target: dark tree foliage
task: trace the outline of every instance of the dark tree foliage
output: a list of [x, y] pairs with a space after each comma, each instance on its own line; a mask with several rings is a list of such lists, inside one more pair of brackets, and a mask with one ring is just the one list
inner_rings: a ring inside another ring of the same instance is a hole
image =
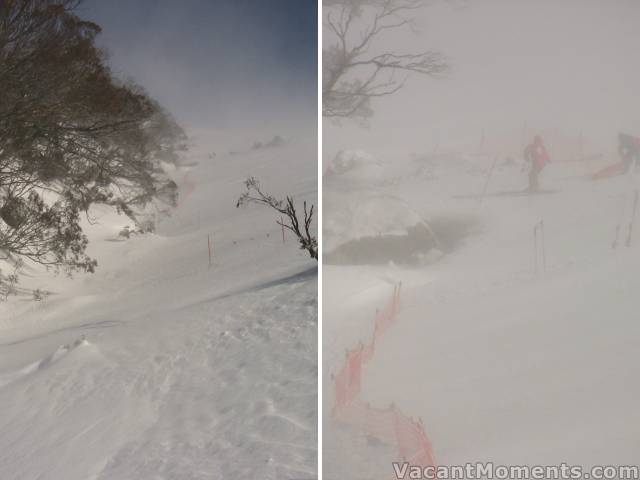
[[175, 162], [180, 149], [184, 148], [184, 133], [168, 114], [138, 86], [116, 80], [107, 66], [105, 55], [94, 43], [100, 27], [77, 16], [75, 11], [81, 0], [0, 0], [0, 259], [14, 263], [21, 259], [69, 271], [80, 270], [93, 272], [97, 262], [86, 255], [87, 240], [79, 222], [94, 204], [108, 204], [138, 222], [142, 212], [151, 205], [158, 211], [174, 206], [177, 198], [177, 187], [162, 170], [161, 162]]
[[252, 203], [267, 206], [273, 209], [287, 218], [287, 222], [276, 221], [276, 223], [293, 232], [298, 240], [300, 248], [307, 251], [311, 258], [318, 260], [318, 250], [317, 239], [311, 232], [311, 227], [314, 210], [313, 204], [308, 210], [306, 200], [303, 204], [303, 217], [299, 220], [293, 199], [288, 195], [285, 201], [279, 200], [272, 196], [263, 192], [258, 181], [254, 177], [250, 177], [244, 182], [246, 190], [241, 196], [237, 202], [236, 207], [240, 207]]

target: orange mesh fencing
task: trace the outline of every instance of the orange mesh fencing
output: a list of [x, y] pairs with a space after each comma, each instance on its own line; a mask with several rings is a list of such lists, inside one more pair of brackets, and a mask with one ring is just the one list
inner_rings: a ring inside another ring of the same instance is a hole
[[351, 425], [365, 434], [396, 448], [399, 459], [421, 467], [436, 466], [431, 443], [421, 420], [416, 421], [404, 414], [393, 404], [387, 409], [372, 407], [361, 399], [361, 386], [363, 367], [374, 357], [377, 340], [396, 322], [400, 304], [400, 284], [394, 288], [392, 299], [384, 309], [376, 313], [372, 338], [368, 344], [360, 344], [357, 348], [347, 351], [344, 363], [334, 377], [335, 399], [332, 414], [335, 418]]

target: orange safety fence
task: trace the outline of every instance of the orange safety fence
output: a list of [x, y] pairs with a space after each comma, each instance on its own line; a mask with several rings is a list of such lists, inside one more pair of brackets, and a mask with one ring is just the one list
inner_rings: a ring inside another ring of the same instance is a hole
[[393, 404], [387, 408], [374, 408], [360, 398], [363, 367], [373, 358], [376, 348], [376, 341], [396, 322], [400, 304], [400, 284], [394, 288], [392, 299], [384, 309], [376, 314], [372, 338], [367, 345], [362, 343], [356, 348], [346, 352], [345, 362], [334, 377], [335, 391], [335, 401], [332, 413], [333, 417], [353, 426], [365, 434], [395, 447], [401, 460], [420, 467], [436, 466], [431, 443], [426, 433], [422, 420], [414, 420], [403, 413]]

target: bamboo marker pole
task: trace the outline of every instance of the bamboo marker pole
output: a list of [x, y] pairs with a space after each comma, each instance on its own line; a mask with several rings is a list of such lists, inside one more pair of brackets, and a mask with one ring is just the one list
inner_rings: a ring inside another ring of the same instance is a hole
[[538, 256], [540, 252], [541, 267], [543, 272], [546, 272], [546, 249], [545, 245], [544, 222], [545, 221], [541, 220], [535, 224], [533, 229], [534, 245], [534, 270], [537, 274], [539, 267]]
[[483, 192], [479, 202], [480, 204], [484, 201], [490, 180], [492, 176], [495, 166], [499, 157], [495, 156], [492, 163], [487, 175], [483, 189]]
[[208, 236], [208, 252], [209, 264], [209, 268], [211, 268], [212, 264], [212, 246], [211, 237], [209, 233]]

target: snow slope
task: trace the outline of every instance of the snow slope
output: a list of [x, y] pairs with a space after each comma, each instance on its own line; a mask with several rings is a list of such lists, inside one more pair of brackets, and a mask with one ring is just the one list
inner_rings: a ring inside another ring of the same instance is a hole
[[[333, 373], [344, 359], [344, 350], [369, 337], [375, 308], [383, 306], [394, 281], [403, 281], [402, 307], [398, 322], [376, 346], [376, 354], [363, 372], [363, 395], [374, 407], [387, 407], [392, 401], [406, 414], [423, 419], [439, 464], [462, 465], [466, 462], [492, 461], [498, 464], [637, 464], [640, 418], [636, 404], [640, 394], [638, 352], [640, 300], [639, 296], [640, 238], [636, 229], [631, 247], [624, 247], [635, 189], [640, 179], [629, 176], [593, 182], [584, 177], [599, 166], [580, 162], [554, 163], [545, 170], [541, 183], [553, 192], [527, 197], [514, 192], [526, 186], [526, 176], [517, 165], [497, 163], [484, 198], [469, 194], [481, 194], [493, 159], [458, 155], [458, 163], [444, 159], [434, 163], [399, 157], [387, 159], [386, 182], [371, 186], [374, 191], [401, 196], [426, 219], [437, 219], [442, 225], [467, 218], [468, 229], [459, 229], [455, 248], [433, 264], [408, 268], [393, 266], [326, 266], [323, 278], [324, 390], [330, 398]], [[324, 470], [327, 479], [391, 478], [395, 452], [390, 447], [369, 442], [358, 433], [334, 422], [324, 413]], [[535, 272], [533, 228], [538, 221], [544, 220], [546, 268], [543, 272], [541, 250]], [[621, 247], [611, 249], [619, 224]], [[324, 412], [331, 408], [331, 399], [324, 399]], [[325, 220], [333, 212], [324, 210]]]
[[[256, 176], [268, 192], [278, 196], [292, 194], [296, 200], [316, 201], [316, 141], [298, 137], [282, 147], [250, 151], [251, 138], [235, 145], [236, 154], [221, 154], [219, 138], [211, 132], [199, 132], [186, 162], [193, 166], [172, 172], [181, 187], [181, 204], [170, 218], [163, 219], [156, 234], [121, 239], [118, 235], [126, 219], [100, 209], [92, 213], [98, 223], [90, 227], [91, 253], [99, 259], [98, 273], [69, 279], [32, 269], [24, 285], [54, 292], [41, 303], [21, 296], [0, 304], [0, 477], [4, 480], [170, 479], [263, 478], [315, 478], [317, 467], [317, 263], [308, 259], [289, 235], [284, 244], [273, 212], [257, 206], [235, 209], [246, 176]], [[213, 265], [209, 269], [207, 239], [210, 234], [213, 246]]]

